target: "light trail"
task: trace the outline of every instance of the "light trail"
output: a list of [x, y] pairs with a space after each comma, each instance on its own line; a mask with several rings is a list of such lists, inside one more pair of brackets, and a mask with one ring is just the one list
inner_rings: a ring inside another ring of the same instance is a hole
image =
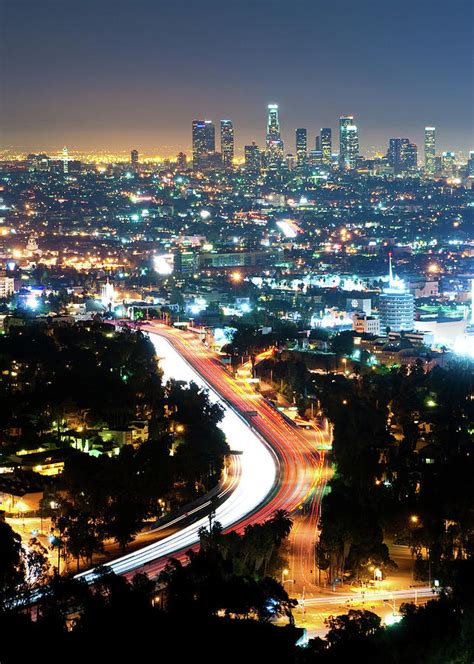
[[349, 594], [334, 594], [334, 596], [324, 595], [320, 597], [305, 598], [304, 600], [299, 600], [300, 605], [308, 606], [329, 605], [336, 605], [348, 602], [360, 603], [361, 602], [390, 601], [403, 599], [437, 597], [436, 590], [428, 586], [388, 591], [374, 591], [360, 592]]
[[[247, 525], [264, 521], [280, 509], [292, 514], [311, 498], [312, 522], [316, 523], [323, 484], [322, 467], [325, 458], [316, 451], [316, 442], [285, 418], [246, 382], [237, 380], [225, 370], [219, 360], [191, 332], [184, 332], [160, 323], [148, 324], [144, 331], [148, 333], [156, 349], [165, 377], [188, 381], [193, 380], [198, 386], [208, 389], [211, 400], [220, 402], [224, 408], [224, 418], [221, 424], [231, 450], [243, 452], [239, 456], [241, 464], [240, 473], [231, 495], [216, 509], [215, 518], [222, 524], [224, 531], [235, 530], [241, 533]], [[206, 516], [174, 533], [106, 564], [117, 573], [128, 575], [140, 569], [152, 576], [158, 574], [171, 556], [184, 560], [185, 551], [198, 544], [198, 529], [209, 524]], [[77, 576], [93, 582], [94, 573], [90, 570]]]
[[[161, 336], [152, 333], [150, 337], [155, 347], [165, 379], [172, 378], [187, 381], [193, 381], [199, 386], [209, 390], [210, 400], [220, 402], [224, 409], [224, 416], [220, 425], [232, 450], [241, 452], [239, 480], [237, 485], [229, 496], [216, 510], [215, 517], [225, 528], [229, 528], [254, 512], [270, 495], [276, 483], [279, 466], [278, 458], [257, 434], [228, 404], [224, 403], [217, 393], [180, 355], [170, 342]], [[199, 541], [198, 531], [202, 527], [208, 525], [208, 517], [204, 517], [155, 543], [104, 564], [118, 574], [123, 574], [144, 566], [154, 561], [165, 559], [194, 545]], [[94, 580], [94, 571], [88, 571], [76, 575], [76, 578], [83, 578], [90, 582]]]

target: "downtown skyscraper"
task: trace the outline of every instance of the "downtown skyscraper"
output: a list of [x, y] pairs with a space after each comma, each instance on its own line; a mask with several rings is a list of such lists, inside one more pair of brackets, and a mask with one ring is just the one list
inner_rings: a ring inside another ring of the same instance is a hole
[[300, 169], [302, 167], [306, 164], [307, 158], [307, 132], [306, 128], [297, 128], [295, 133], [296, 135], [296, 147], [297, 165]]
[[269, 104], [267, 108], [267, 120], [266, 143], [266, 160], [268, 169], [276, 171], [280, 169], [283, 158], [283, 142], [281, 138], [278, 105], [274, 104]]
[[221, 120], [220, 129], [220, 137], [222, 161], [224, 168], [232, 168], [234, 155], [234, 131], [232, 122], [229, 120]]
[[351, 170], [356, 168], [359, 155], [359, 143], [357, 126], [355, 125], [353, 116], [341, 116], [339, 123], [339, 164], [341, 168]]
[[424, 149], [425, 171], [426, 174], [433, 175], [435, 171], [435, 157], [436, 153], [435, 136], [435, 127], [425, 127], [424, 142]]
[[215, 127], [213, 122], [209, 120], [193, 120], [192, 127], [192, 140], [193, 162], [193, 168], [197, 170], [207, 167], [209, 156], [215, 154]]
[[331, 164], [332, 160], [332, 132], [331, 128], [321, 128], [320, 133], [320, 147], [322, 154], [322, 163], [327, 166]]
[[245, 164], [245, 168], [248, 173], [255, 174], [259, 173], [261, 166], [261, 156], [260, 149], [254, 141], [251, 145], [246, 145], [244, 148]]

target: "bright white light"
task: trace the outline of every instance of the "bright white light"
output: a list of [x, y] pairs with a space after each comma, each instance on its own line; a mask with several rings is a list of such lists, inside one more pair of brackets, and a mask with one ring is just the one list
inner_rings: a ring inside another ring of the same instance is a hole
[[26, 306], [33, 311], [34, 311], [38, 308], [39, 304], [39, 300], [35, 293], [29, 293], [26, 299]]
[[276, 224], [287, 238], [294, 238], [297, 236], [297, 232], [293, 225], [291, 225], [288, 221], [284, 220], [281, 220], [276, 222]]
[[211, 215], [211, 213], [207, 210], [204, 209], [200, 211], [200, 217], [204, 220], [208, 219]]
[[172, 274], [174, 267], [174, 256], [171, 254], [163, 254], [161, 255], [154, 255], [153, 260], [154, 268], [157, 273], [161, 275], [168, 275]]

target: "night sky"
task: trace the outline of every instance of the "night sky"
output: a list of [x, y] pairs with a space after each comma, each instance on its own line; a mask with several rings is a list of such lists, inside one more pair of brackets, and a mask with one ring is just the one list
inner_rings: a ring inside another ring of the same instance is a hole
[[473, 150], [473, 0], [169, 0], [0, 0], [1, 117], [0, 146], [50, 150], [67, 145], [71, 149], [137, 149], [158, 154], [173, 154], [179, 149], [189, 150], [192, 118], [233, 119], [238, 151], [252, 139], [264, 143], [266, 104], [279, 103], [285, 150], [294, 152], [294, 128], [308, 127], [311, 147], [317, 130], [324, 125], [335, 129], [340, 114], [353, 114], [359, 127], [362, 152], [385, 148], [390, 136], [407, 136], [421, 146], [424, 125], [436, 125], [438, 133], [438, 149]]

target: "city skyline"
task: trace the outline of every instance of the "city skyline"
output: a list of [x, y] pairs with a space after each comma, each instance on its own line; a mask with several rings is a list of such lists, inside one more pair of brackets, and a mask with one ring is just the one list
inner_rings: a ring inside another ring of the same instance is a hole
[[[101, 1], [97, 6], [87, 0], [79, 7], [50, 0], [40, 4], [24, 0], [2, 7], [2, 117], [0, 143], [3, 148], [54, 150], [65, 144], [76, 150], [151, 150], [167, 156], [180, 150], [189, 151], [191, 140], [190, 124], [193, 118], [230, 119], [234, 123], [237, 155], [254, 140], [263, 147], [265, 139], [265, 113], [268, 103], [279, 103], [282, 138], [294, 153], [294, 130], [300, 126], [308, 129], [308, 146], [321, 127], [331, 127], [336, 137], [339, 116], [352, 115], [357, 118], [361, 153], [386, 149], [389, 138], [407, 136], [420, 147], [425, 126], [437, 126], [439, 150], [472, 150], [472, 60], [468, 49], [472, 39], [472, 21], [458, 21], [458, 16], [470, 17], [473, 7], [464, 0], [456, 0], [457, 12], [422, 2], [400, 8], [381, 7], [367, 0], [355, 8], [344, 0], [335, 7], [320, 7], [303, 0], [290, 8], [276, 0], [269, 15], [265, 1], [256, 7], [248, 2], [239, 3], [239, 13], [232, 2], [223, 7], [213, 0], [206, 0], [197, 7], [187, 4], [178, 9], [144, 0], [134, 3]], [[444, 35], [443, 47], [456, 49], [456, 60], [441, 59], [437, 42], [431, 39], [432, 34]], [[274, 61], [269, 56], [280, 42], [282, 46]], [[236, 92], [242, 85], [246, 95]]]

